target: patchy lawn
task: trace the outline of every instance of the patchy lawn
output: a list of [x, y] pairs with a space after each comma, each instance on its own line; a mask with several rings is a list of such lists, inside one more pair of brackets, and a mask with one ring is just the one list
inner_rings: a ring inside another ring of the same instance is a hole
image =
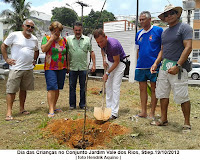
[[[116, 124], [124, 128], [126, 128], [130, 131], [119, 135], [113, 136], [109, 142], [105, 140], [105, 143], [97, 145], [94, 149], [200, 149], [200, 127], [199, 123], [200, 115], [200, 87], [189, 87], [189, 91], [192, 105], [191, 112], [191, 117], [192, 131], [189, 133], [182, 133], [182, 127], [184, 119], [182, 114], [181, 107], [176, 105], [171, 98], [168, 114], [169, 125], [165, 127], [150, 126], [150, 120], [142, 118], [134, 118], [134, 115], [138, 114], [140, 110], [140, 103], [138, 83], [130, 83], [126, 81], [122, 83], [121, 90], [119, 118], [108, 123]], [[0, 79], [0, 125], [1, 129], [0, 144], [0, 149], [71, 149], [71, 146], [65, 143], [60, 143], [60, 139], [49, 130], [48, 135], [45, 130], [53, 121], [47, 117], [48, 113], [47, 95], [44, 75], [35, 74], [35, 90], [27, 93], [26, 109], [32, 113], [26, 116], [19, 114], [19, 103], [18, 94], [16, 97], [13, 108], [13, 113], [14, 121], [5, 121], [6, 107], [6, 96], [5, 92], [6, 88], [6, 81]], [[57, 113], [54, 119], [60, 121], [67, 119], [77, 121], [84, 118], [84, 111], [79, 109], [73, 110], [69, 110], [69, 88], [68, 86], [69, 82], [67, 77], [64, 89], [60, 92], [60, 96], [57, 105], [57, 107], [62, 109], [65, 112]], [[87, 120], [95, 120], [93, 116], [94, 107], [101, 107], [102, 103], [102, 97], [99, 93], [102, 87], [102, 82], [98, 80], [88, 80], [87, 103], [88, 107], [87, 114]], [[160, 108], [159, 103], [156, 109], [156, 118], [160, 118]], [[79, 85], [77, 85], [77, 102], [79, 102]]]

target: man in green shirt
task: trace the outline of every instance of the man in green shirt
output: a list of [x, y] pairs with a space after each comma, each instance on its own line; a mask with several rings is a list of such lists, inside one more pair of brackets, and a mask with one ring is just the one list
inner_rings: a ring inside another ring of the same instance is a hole
[[91, 72], [95, 72], [96, 68], [95, 57], [95, 55], [92, 49], [92, 44], [91, 46], [90, 38], [82, 34], [83, 30], [82, 23], [78, 22], [76, 22], [73, 27], [74, 35], [67, 37], [67, 42], [69, 66], [69, 77], [70, 99], [69, 101], [70, 105], [70, 109], [75, 109], [76, 107], [76, 86], [78, 77], [79, 77], [80, 91], [80, 99], [79, 106], [82, 110], [85, 106], [85, 87], [86, 75], [88, 67], [88, 52], [90, 52], [92, 61], [93, 63], [91, 70]]

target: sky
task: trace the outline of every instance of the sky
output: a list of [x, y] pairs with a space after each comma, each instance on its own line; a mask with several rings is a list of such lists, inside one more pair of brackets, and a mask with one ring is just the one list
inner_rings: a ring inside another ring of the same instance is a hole
[[[81, 16], [81, 6], [75, 2], [79, 1], [77, 0], [26, 0], [26, 2], [30, 2], [31, 4], [31, 10], [35, 10], [41, 12], [51, 15], [51, 10], [55, 7], [65, 7], [63, 6], [70, 8], [74, 10], [78, 13], [79, 16]], [[113, 13], [115, 15], [123, 15], [127, 16], [132, 15], [136, 15], [136, 4], [137, 0], [107, 0], [104, 9], [108, 11]], [[170, 3], [176, 6], [181, 6], [182, 8], [182, 0], [139, 0], [139, 12], [144, 11], [146, 10], [151, 12], [153, 17], [155, 17], [161, 12], [165, 9], [163, 8]], [[84, 15], [88, 15], [92, 9], [95, 11], [101, 11], [103, 5], [105, 0], [79, 0], [82, 2], [89, 5], [89, 7], [84, 7], [83, 12]], [[3, 10], [11, 8], [9, 4], [6, 4], [0, 0], [0, 12]], [[68, 5], [65, 4], [67, 3]]]

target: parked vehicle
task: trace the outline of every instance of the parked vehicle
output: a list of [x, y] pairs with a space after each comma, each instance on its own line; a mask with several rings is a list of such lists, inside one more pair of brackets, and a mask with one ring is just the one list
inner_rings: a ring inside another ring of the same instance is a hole
[[200, 77], [200, 63], [193, 63], [192, 65], [192, 69], [188, 74], [188, 76], [195, 80], [199, 79]]
[[5, 69], [9, 69], [9, 64], [8, 63], [4, 63], [2, 68]]
[[44, 72], [44, 64], [45, 58], [45, 54], [39, 54], [39, 57], [38, 58], [35, 66], [34, 69], [35, 72]]
[[0, 61], [0, 68], [3, 68], [3, 65], [6, 63], [4, 59], [3, 59], [1, 60]]
[[7, 69], [9, 69], [9, 64], [4, 61], [6, 60], [3, 59], [1, 60], [0, 61], [0, 68]]

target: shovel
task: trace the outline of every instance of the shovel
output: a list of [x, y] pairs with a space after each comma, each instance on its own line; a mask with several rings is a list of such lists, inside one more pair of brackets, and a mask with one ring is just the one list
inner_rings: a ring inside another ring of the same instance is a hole
[[103, 85], [102, 98], [102, 107], [95, 107], [94, 110], [94, 116], [97, 120], [106, 121], [110, 118], [111, 114], [111, 108], [105, 108], [104, 106], [105, 92], [105, 81], [103, 81]]

